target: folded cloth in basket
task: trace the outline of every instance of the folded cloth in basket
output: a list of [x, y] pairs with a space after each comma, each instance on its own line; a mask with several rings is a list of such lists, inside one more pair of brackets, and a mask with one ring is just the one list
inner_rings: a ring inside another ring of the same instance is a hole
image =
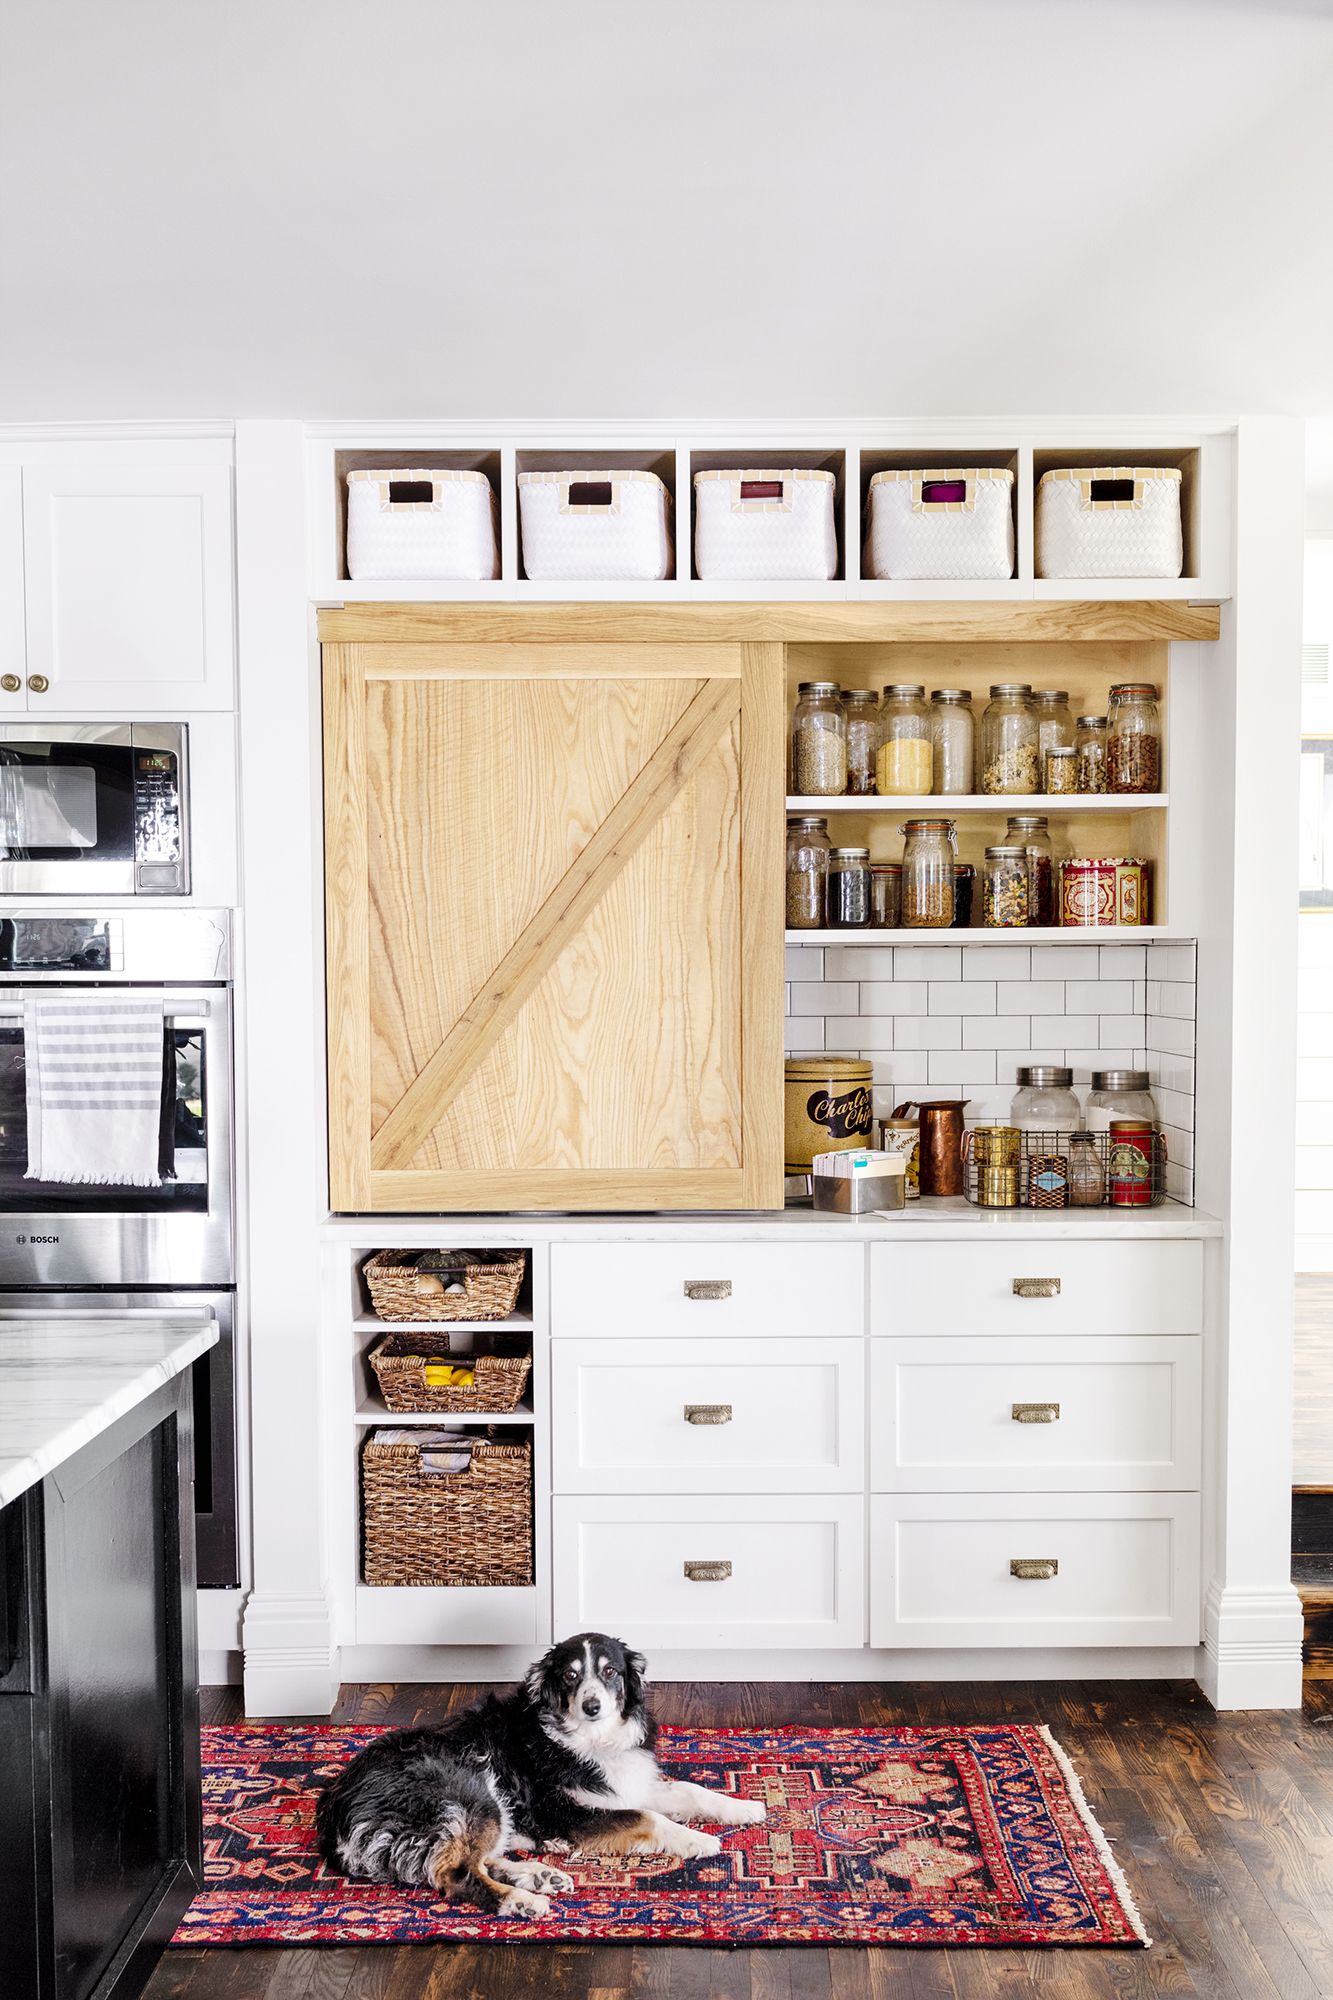
[[66, 993], [25, 994], [24, 1021], [28, 1156], [27, 1178], [47, 1182], [146, 1187], [160, 1186], [159, 1145], [163, 1082], [164, 1007], [160, 998], [76, 1000]]
[[474, 1440], [472, 1434], [415, 1427], [390, 1427], [377, 1429], [374, 1434], [375, 1442], [382, 1444], [410, 1443], [419, 1447], [421, 1470], [434, 1474], [469, 1471]]

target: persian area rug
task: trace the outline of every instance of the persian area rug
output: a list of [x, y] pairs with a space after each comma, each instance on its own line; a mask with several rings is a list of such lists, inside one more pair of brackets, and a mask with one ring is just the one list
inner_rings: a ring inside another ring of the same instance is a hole
[[638, 1940], [664, 1943], [985, 1946], [1137, 1946], [1149, 1943], [1125, 1883], [1068, 1761], [1044, 1727], [661, 1730], [657, 1753], [669, 1775], [765, 1801], [766, 1823], [724, 1830], [720, 1856], [690, 1860], [650, 1855], [562, 1862], [577, 1881], [541, 1921], [506, 1920], [415, 1890], [352, 1881], [326, 1871], [317, 1856], [312, 1815], [319, 1785], [380, 1730], [350, 1726], [231, 1725], [203, 1729], [205, 1891], [194, 1900], [173, 1941], [178, 1946]]

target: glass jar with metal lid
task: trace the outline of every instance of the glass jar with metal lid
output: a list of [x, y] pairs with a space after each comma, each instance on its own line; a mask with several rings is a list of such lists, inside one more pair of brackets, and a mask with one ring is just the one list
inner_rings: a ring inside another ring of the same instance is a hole
[[1043, 767], [1046, 753], [1051, 749], [1059, 747], [1073, 747], [1075, 739], [1074, 726], [1069, 706], [1068, 691], [1056, 689], [1035, 689], [1032, 696], [1033, 707], [1038, 726], [1038, 751]]
[[1157, 688], [1152, 684], [1119, 684], [1111, 690], [1108, 714], [1108, 790], [1113, 793], [1154, 793], [1160, 791], [1161, 767], [1161, 740]]
[[1024, 1132], [1073, 1132], [1081, 1129], [1081, 1116], [1077, 1097], [1072, 1088], [1072, 1068], [1056, 1065], [1033, 1065], [1018, 1068], [1016, 1076], [1019, 1087], [1011, 1103], [1010, 1122]]
[[859, 796], [874, 795], [876, 787], [876, 761], [880, 723], [878, 694], [873, 690], [845, 689], [840, 696], [846, 720], [847, 756], [847, 794]]
[[1029, 865], [1027, 848], [1021, 842], [986, 846], [984, 856], [983, 887], [983, 925], [987, 928], [1026, 927], [1029, 923]]
[[1092, 1087], [1086, 1101], [1085, 1118], [1088, 1131], [1096, 1133], [1109, 1132], [1112, 1123], [1119, 1120], [1142, 1120], [1154, 1125], [1157, 1121], [1157, 1109], [1149, 1087], [1150, 1081], [1148, 1071], [1126, 1068], [1113, 1068], [1092, 1072]]
[[932, 743], [932, 787], [935, 794], [971, 794], [975, 780], [975, 730], [970, 691], [959, 689], [938, 689], [931, 694], [930, 727]]
[[902, 863], [874, 863], [870, 868], [871, 922], [872, 927], [895, 929], [901, 925]]
[[844, 794], [847, 784], [847, 724], [836, 681], [815, 681], [800, 684], [792, 725], [791, 761], [793, 790], [800, 796], [827, 796]]
[[981, 733], [981, 790], [993, 795], [1033, 794], [1038, 790], [1040, 778], [1038, 725], [1028, 684], [1004, 683], [991, 686], [990, 700], [983, 715]]
[[956, 851], [955, 822], [950, 819], [910, 819], [899, 828], [905, 838], [902, 881], [902, 924], [910, 928], [948, 928], [953, 922]]
[[786, 859], [786, 926], [791, 929], [819, 929], [825, 925], [827, 882], [831, 848], [826, 817], [800, 816], [788, 820]]
[[923, 686], [911, 684], [890, 684], [883, 689], [876, 771], [876, 791], [883, 796], [924, 796], [931, 792], [933, 755], [929, 712]]
[[827, 898], [827, 923], [829, 928], [856, 928], [868, 926], [871, 920], [869, 849], [865, 847], [833, 847], [830, 853]]
[[1104, 793], [1107, 789], [1107, 745], [1108, 721], [1106, 716], [1084, 715], [1078, 718], [1076, 738], [1077, 788], [1080, 793]]
[[1023, 843], [1028, 857], [1029, 891], [1029, 924], [1051, 928], [1057, 924], [1057, 889], [1052, 845], [1047, 815], [1034, 814], [1009, 815], [1006, 831], [1006, 841]]

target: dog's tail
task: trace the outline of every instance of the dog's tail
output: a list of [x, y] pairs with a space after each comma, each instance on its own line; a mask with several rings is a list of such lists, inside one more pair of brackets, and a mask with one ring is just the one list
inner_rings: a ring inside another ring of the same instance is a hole
[[509, 1893], [509, 1887], [492, 1876], [487, 1864], [501, 1843], [504, 1826], [494, 1797], [480, 1778], [455, 1769], [447, 1795], [424, 1798], [420, 1789], [409, 1784], [395, 1787], [396, 1796], [381, 1787], [358, 1784], [354, 1765], [320, 1790], [315, 1813], [319, 1850], [326, 1865], [339, 1872], [376, 1881], [432, 1888], [445, 1897], [461, 1895], [473, 1881], [499, 1900]]

